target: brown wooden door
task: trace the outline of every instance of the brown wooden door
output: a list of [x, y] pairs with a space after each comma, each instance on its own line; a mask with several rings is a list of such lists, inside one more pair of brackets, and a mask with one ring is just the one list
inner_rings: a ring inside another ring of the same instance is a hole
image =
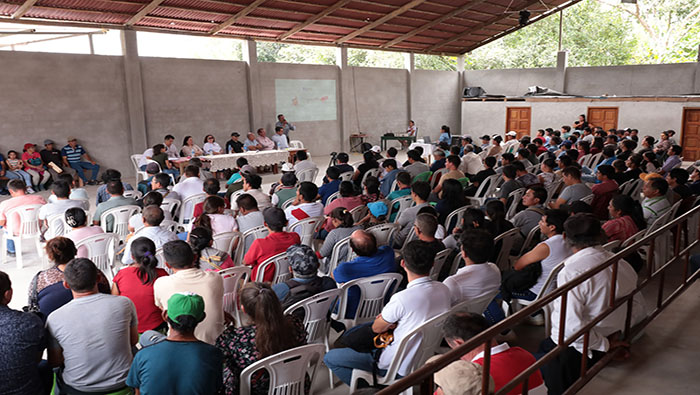
[[592, 127], [597, 126], [602, 127], [606, 131], [610, 129], [617, 129], [618, 112], [618, 108], [614, 107], [588, 107], [588, 115], [587, 119], [590, 126]]
[[685, 108], [683, 115], [682, 142], [683, 151], [682, 156], [685, 161], [695, 161], [700, 159], [700, 108]]
[[518, 140], [523, 136], [530, 136], [531, 120], [531, 107], [507, 107], [506, 132], [511, 131], [515, 131], [517, 135]]

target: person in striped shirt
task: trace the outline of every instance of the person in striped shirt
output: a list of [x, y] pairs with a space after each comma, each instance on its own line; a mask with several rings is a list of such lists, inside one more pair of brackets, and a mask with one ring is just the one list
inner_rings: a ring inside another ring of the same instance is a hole
[[[79, 176], [86, 184], [91, 185], [97, 184], [96, 180], [99, 170], [99, 166], [88, 154], [81, 145], [77, 144], [77, 140], [74, 136], [67, 139], [68, 144], [62, 148], [61, 153], [62, 159], [65, 166], [75, 169]], [[88, 181], [84, 172], [86, 170], [91, 170], [91, 176]]]
[[660, 177], [647, 178], [642, 190], [645, 198], [642, 202], [643, 215], [648, 227], [652, 225], [657, 218], [665, 213], [670, 208], [671, 204], [665, 196], [668, 190], [668, 184], [666, 180]]

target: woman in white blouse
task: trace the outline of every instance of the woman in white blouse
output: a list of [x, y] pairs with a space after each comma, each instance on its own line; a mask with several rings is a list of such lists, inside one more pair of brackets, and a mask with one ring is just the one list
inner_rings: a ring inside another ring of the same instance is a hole
[[223, 150], [219, 144], [215, 142], [215, 137], [209, 134], [205, 137], [204, 141], [203, 150], [206, 155], [214, 155], [223, 154]]
[[181, 150], [182, 156], [188, 157], [195, 156], [199, 156], [203, 155], [202, 149], [194, 143], [192, 136], [185, 136], [183, 142], [183, 146]]

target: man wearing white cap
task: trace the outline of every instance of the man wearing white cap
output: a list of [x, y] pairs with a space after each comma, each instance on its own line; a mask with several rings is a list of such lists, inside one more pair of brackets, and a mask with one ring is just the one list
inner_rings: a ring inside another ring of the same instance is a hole
[[506, 153], [513, 153], [519, 146], [519, 142], [517, 139], [517, 133], [514, 131], [509, 131], [505, 136], [505, 141], [503, 145], [503, 152]]

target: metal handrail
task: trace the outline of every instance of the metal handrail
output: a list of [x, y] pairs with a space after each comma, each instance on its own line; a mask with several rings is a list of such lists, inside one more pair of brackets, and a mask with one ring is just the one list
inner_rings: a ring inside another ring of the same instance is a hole
[[[692, 216], [700, 215], [700, 205], [691, 210], [619, 252], [604, 262], [580, 276], [560, 286], [547, 295], [470, 339], [460, 346], [451, 350], [432, 362], [427, 364], [388, 387], [377, 393], [381, 395], [397, 394], [415, 385], [420, 385], [420, 394], [433, 394], [433, 373], [449, 365], [480, 345], [484, 345], [482, 394], [488, 394], [491, 350], [490, 344], [495, 337], [507, 329], [511, 329], [556, 299], [561, 298], [560, 321], [557, 346], [522, 372], [499, 390], [495, 395], [506, 394], [523, 382], [523, 394], [527, 394], [528, 386], [527, 379], [532, 374], [554, 358], [576, 340], [583, 335], [584, 349], [582, 354], [581, 377], [564, 393], [573, 394], [581, 388], [611, 360], [615, 357], [620, 349], [610, 350], [595, 364], [588, 369], [587, 365], [589, 331], [620, 306], [627, 304], [624, 334], [624, 339], [629, 340], [638, 333], [678, 296], [684, 292], [694, 280], [700, 276], [700, 270], [688, 277], [689, 254], [691, 250], [700, 244], [699, 239], [689, 242], [688, 221]], [[567, 296], [569, 291], [611, 266], [613, 270], [610, 306], [569, 338], [564, 340]], [[646, 259], [648, 268], [645, 279], [628, 295], [615, 300], [618, 261], [648, 244], [649, 248]], [[632, 329], [631, 325], [632, 301], [635, 296], [656, 279], [660, 279], [655, 309]], [[655, 239], [664, 235], [675, 228], [674, 255], [657, 270], [653, 270], [654, 259]], [[665, 272], [684, 255], [683, 283], [672, 292], [667, 298], [663, 299]], [[686, 246], [682, 250], [680, 244], [683, 231], [686, 235]], [[697, 234], [700, 236], [700, 225]]]

